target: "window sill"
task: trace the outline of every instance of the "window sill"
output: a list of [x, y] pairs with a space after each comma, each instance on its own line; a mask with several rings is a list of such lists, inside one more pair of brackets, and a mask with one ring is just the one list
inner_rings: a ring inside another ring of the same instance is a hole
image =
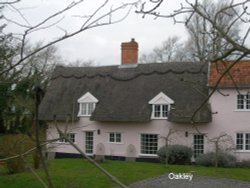
[[[70, 143], [66, 142], [56, 142], [57, 144], [66, 145], [72, 145]], [[76, 144], [76, 142], [72, 142], [75, 144]]]
[[250, 150], [235, 150], [237, 151], [233, 151], [236, 153], [250, 153]]
[[90, 117], [92, 115], [76, 115], [79, 117]]
[[236, 109], [235, 112], [250, 112], [250, 109]]
[[91, 157], [95, 155], [92, 153], [86, 153], [86, 155]]
[[119, 142], [108, 142], [108, 144], [112, 144], [123, 145], [125, 143]]
[[158, 155], [156, 154], [139, 154], [140, 157], [158, 157]]
[[167, 120], [169, 118], [165, 117], [151, 117], [151, 120]]

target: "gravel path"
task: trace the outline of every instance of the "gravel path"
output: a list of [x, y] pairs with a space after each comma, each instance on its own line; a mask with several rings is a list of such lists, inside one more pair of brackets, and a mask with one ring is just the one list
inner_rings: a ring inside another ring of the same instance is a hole
[[239, 181], [235, 180], [223, 179], [218, 178], [208, 177], [197, 176], [193, 177], [192, 181], [186, 180], [178, 180], [174, 179], [174, 180], [169, 179], [168, 174], [164, 174], [166, 175], [159, 176], [159, 177], [146, 180], [135, 183], [129, 186], [131, 188], [250, 188], [250, 182]]

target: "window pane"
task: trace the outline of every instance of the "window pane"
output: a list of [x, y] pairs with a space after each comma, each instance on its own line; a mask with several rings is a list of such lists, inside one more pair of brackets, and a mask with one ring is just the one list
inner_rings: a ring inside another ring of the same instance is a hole
[[78, 104], [80, 105], [80, 115], [84, 116], [88, 116], [91, 115], [95, 108], [95, 103], [82, 103]]
[[80, 104], [82, 105], [82, 115], [87, 115], [87, 104], [85, 103]]
[[88, 106], [88, 114], [86, 115], [91, 115], [94, 109], [94, 103], [89, 103]]
[[93, 132], [89, 131], [91, 132], [85, 132], [85, 152], [88, 154], [92, 154], [93, 152]]
[[161, 106], [159, 105], [154, 105], [154, 117], [160, 117], [161, 113]]
[[66, 135], [68, 136], [67, 137], [70, 141], [75, 142], [75, 135], [76, 134], [70, 133]]
[[116, 142], [119, 142], [117, 143], [121, 142], [121, 133], [116, 133]]
[[239, 94], [237, 97], [237, 109], [244, 109], [244, 95]]
[[109, 142], [115, 142], [115, 134], [114, 133], [110, 133], [109, 136]]
[[194, 157], [200, 156], [199, 155], [204, 153], [204, 135], [198, 134], [196, 135], [194, 135], [194, 146], [193, 144], [194, 152]]
[[246, 150], [250, 150], [250, 133], [246, 133], [245, 136], [245, 148]]
[[167, 117], [168, 115], [168, 105], [162, 105], [162, 117]]
[[236, 149], [239, 150], [243, 150], [243, 133], [237, 133], [236, 138]]
[[[75, 134], [73, 133], [69, 133], [65, 135], [67, 136], [67, 137], [70, 141], [75, 142]], [[62, 138], [58, 141], [64, 143], [68, 143], [68, 142], [64, 137], [63, 139], [63, 135], [60, 134], [60, 138]]]
[[79, 104], [81, 105], [81, 115], [87, 115], [87, 105], [88, 104], [84, 103]]
[[156, 134], [141, 134], [141, 153], [144, 154], [156, 154], [158, 149], [158, 135]]
[[109, 142], [118, 143], [122, 142], [121, 141], [121, 133], [109, 133]]
[[59, 136], [60, 140], [58, 141], [61, 142], [65, 143], [66, 141], [65, 137], [64, 139], [62, 134], [59, 135]]
[[250, 109], [250, 94], [247, 94], [246, 97], [246, 109]]

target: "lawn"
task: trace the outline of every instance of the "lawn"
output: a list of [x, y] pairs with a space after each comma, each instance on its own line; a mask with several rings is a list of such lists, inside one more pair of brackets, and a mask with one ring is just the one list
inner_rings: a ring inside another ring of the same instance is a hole
[[[194, 176], [210, 176], [250, 181], [250, 169], [244, 168], [219, 168], [217, 169], [209, 167], [191, 166], [174, 165], [170, 165], [166, 166], [162, 164], [134, 162], [108, 161], [104, 161], [101, 165], [115, 176], [122, 182], [127, 185], [137, 181], [161, 175], [162, 174], [172, 172], [176, 172], [185, 173], [190, 172], [194, 174]], [[87, 162], [87, 161], [79, 159], [58, 159], [56, 160], [52, 160], [48, 162], [49, 171], [52, 177], [53, 182], [56, 188], [82, 188], [86, 187], [97, 188], [115, 188], [116, 186], [104, 175], [92, 165]], [[3, 175], [3, 170], [0, 166], [0, 173], [2, 173], [0, 179], [0, 188], [18, 188], [22, 187], [29, 188], [38, 188], [42, 187], [34, 177], [32, 174], [27, 172], [13, 175]], [[41, 168], [40, 170], [36, 171], [40, 174], [42, 174]]]

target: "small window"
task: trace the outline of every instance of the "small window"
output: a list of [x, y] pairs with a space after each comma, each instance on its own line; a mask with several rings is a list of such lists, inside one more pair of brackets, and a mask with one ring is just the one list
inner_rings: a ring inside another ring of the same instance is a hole
[[167, 119], [169, 111], [169, 105], [163, 104], [154, 104], [153, 107], [153, 117], [151, 118], [158, 119]]
[[162, 117], [168, 117], [169, 106], [167, 105], [162, 105]]
[[167, 119], [169, 115], [170, 107], [173, 103], [174, 105], [174, 101], [162, 92], [159, 93], [159, 94], [154, 97], [154, 98], [149, 101], [149, 104], [152, 105], [152, 110], [151, 119]]
[[[69, 133], [65, 135], [67, 136], [67, 137], [70, 141], [75, 142], [75, 134], [73, 133]], [[64, 136], [60, 135], [61, 140], [60, 138], [59, 142], [64, 143], [68, 143], [68, 142], [65, 138], [61, 138]]]
[[95, 109], [97, 102], [98, 104], [98, 99], [94, 97], [91, 93], [88, 92], [86, 93], [76, 101], [79, 103], [79, 109], [78, 116], [91, 116], [91, 115]]
[[156, 155], [158, 150], [158, 135], [156, 134], [141, 134], [141, 154]]
[[90, 116], [93, 112], [95, 108], [95, 103], [80, 103], [80, 111], [79, 116]]
[[202, 154], [204, 154], [204, 135], [200, 134], [195, 134], [193, 138], [194, 139], [193, 142], [193, 146], [194, 156], [195, 158]]
[[250, 110], [250, 94], [244, 94], [246, 95], [240, 94], [238, 95], [237, 96], [237, 109], [242, 110]]
[[236, 136], [236, 149], [239, 150], [243, 150], [243, 133], [237, 133]]
[[109, 142], [112, 143], [121, 143], [121, 133], [109, 133]]
[[236, 136], [236, 149], [239, 150], [250, 150], [250, 133], [237, 133]]
[[161, 117], [161, 105], [154, 105], [154, 117]]

